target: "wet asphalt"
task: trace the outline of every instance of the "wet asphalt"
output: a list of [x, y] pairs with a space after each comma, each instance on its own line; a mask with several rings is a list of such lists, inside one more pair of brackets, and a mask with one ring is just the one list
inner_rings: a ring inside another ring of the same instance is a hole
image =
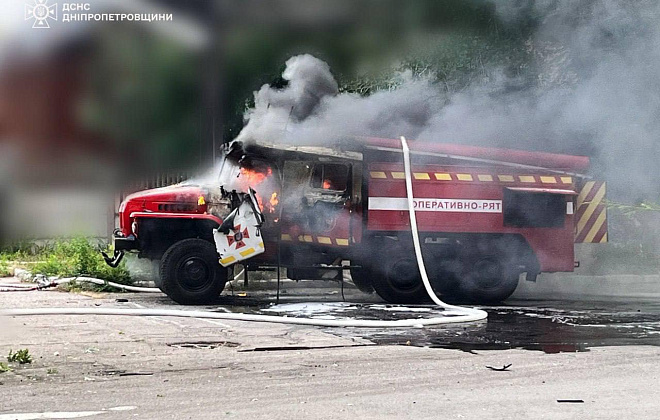
[[649, 302], [536, 302], [524, 301], [510, 303], [500, 306], [482, 307], [489, 315], [486, 321], [469, 324], [446, 325], [441, 328], [429, 328], [405, 331], [363, 332], [362, 336], [380, 344], [394, 344], [456, 349], [468, 352], [480, 350], [502, 350], [515, 348], [552, 353], [589, 351], [591, 347], [631, 345], [660, 345], [660, 304]]
[[[422, 328], [318, 328], [327, 333], [346, 338], [360, 337], [381, 345], [395, 345], [451, 349], [465, 351], [521, 349], [548, 353], [585, 352], [595, 347], [639, 345], [660, 346], [660, 301], [647, 299], [611, 299], [598, 301], [578, 298], [577, 300], [511, 300], [495, 306], [476, 306], [489, 314], [487, 320]], [[350, 318], [388, 320], [447, 316], [442, 310], [430, 305], [393, 305], [385, 303], [376, 294], [364, 294], [347, 283], [343, 285], [330, 281], [283, 281], [278, 298], [276, 283], [272, 280], [250, 282], [248, 288], [241, 282], [233, 282], [213, 306], [179, 306], [166, 296], [158, 294], [124, 293], [117, 295], [117, 302], [124, 301], [141, 304], [145, 307], [164, 309], [212, 310], [299, 317], [334, 319]]]
[[[434, 327], [408, 329], [322, 328], [326, 332], [344, 337], [362, 337], [377, 344], [400, 345], [452, 349], [464, 351], [520, 349], [550, 353], [589, 351], [590, 348], [604, 346], [643, 345], [660, 346], [660, 302], [642, 299], [630, 300], [611, 299], [606, 301], [580, 300], [567, 301], [553, 300], [511, 300], [495, 306], [476, 306], [488, 312], [488, 320], [462, 324], [450, 324]], [[243, 312], [340, 319], [354, 317], [366, 319], [399, 319], [417, 317], [443, 316], [442, 311], [428, 305], [407, 305], [401, 306], [386, 304], [374, 295], [365, 295], [352, 288], [345, 288], [343, 298], [337, 287], [328, 283], [324, 286], [298, 284], [283, 290], [280, 295], [280, 305], [276, 304], [276, 292], [270, 288], [264, 291], [249, 291], [246, 296], [222, 296], [220, 304], [223, 308], [236, 312]]]

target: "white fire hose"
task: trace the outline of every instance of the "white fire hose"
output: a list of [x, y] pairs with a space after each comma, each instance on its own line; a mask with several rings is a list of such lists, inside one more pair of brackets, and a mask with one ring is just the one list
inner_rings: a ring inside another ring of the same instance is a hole
[[[405, 137], [400, 137], [403, 151], [408, 205], [414, 247], [419, 269], [425, 289], [434, 303], [443, 309], [442, 316], [431, 318], [419, 318], [395, 320], [322, 319], [310, 318], [224, 312], [182, 310], [148, 309], [96, 308], [40, 308], [0, 310], [0, 316], [70, 315], [101, 315], [124, 316], [161, 316], [262, 322], [329, 327], [364, 327], [368, 328], [411, 327], [415, 328], [445, 324], [477, 321], [485, 319], [488, 315], [485, 311], [474, 308], [468, 308], [446, 304], [436, 296], [430, 284], [423, 260], [419, 238], [415, 213], [412, 187], [409, 149]], [[89, 281], [94, 283], [110, 285], [128, 290], [139, 289], [133, 291], [146, 291], [151, 292], [159, 289], [145, 288], [139, 288], [109, 283], [102, 280], [85, 278], [78, 278], [77, 281]], [[76, 279], [63, 279], [59, 282], [71, 281]]]
[[410, 159], [410, 154], [406, 139], [402, 135], [401, 142], [404, 159], [404, 166], [406, 186], [408, 206], [414, 249], [421, 277], [426, 290], [430, 298], [439, 306], [447, 310], [454, 310], [463, 313], [465, 318], [459, 322], [464, 322], [480, 320], [487, 318], [487, 313], [479, 309], [462, 307], [448, 304], [439, 299], [433, 290], [430, 283], [423, 259], [419, 237], [417, 221], [414, 206], [414, 198], [412, 186], [412, 177]]

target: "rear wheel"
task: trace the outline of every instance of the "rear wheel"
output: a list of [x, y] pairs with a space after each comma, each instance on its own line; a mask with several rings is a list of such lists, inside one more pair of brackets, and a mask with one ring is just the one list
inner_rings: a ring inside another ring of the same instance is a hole
[[[350, 268], [351, 279], [353, 283], [360, 291], [364, 293], [371, 294], [374, 292], [373, 283], [373, 271], [363, 266], [364, 267], [358, 267]], [[351, 261], [351, 266], [355, 262]]]
[[222, 291], [227, 281], [227, 269], [219, 265], [216, 248], [209, 242], [201, 239], [185, 239], [174, 244], [166, 251], [161, 260], [160, 273], [161, 288], [171, 299], [180, 304], [189, 305], [211, 303], [217, 298]]
[[413, 252], [400, 247], [396, 247], [385, 254], [385, 261], [381, 261], [382, 265], [380, 269], [374, 268], [371, 272], [371, 276], [374, 289], [379, 296], [390, 303], [420, 303], [428, 300], [428, 295], [422, 282], [417, 263]]
[[477, 303], [494, 303], [502, 301], [509, 297], [515, 290], [518, 284], [519, 271], [513, 269], [511, 264], [504, 260], [501, 256], [493, 255], [485, 255], [474, 259], [469, 266], [470, 267], [458, 284], [458, 295], [461, 300]]

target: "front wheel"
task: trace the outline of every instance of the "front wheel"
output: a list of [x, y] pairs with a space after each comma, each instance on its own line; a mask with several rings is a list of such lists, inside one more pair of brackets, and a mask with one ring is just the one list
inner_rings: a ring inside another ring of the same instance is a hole
[[161, 260], [151, 260], [152, 272], [152, 279], [154, 282], [155, 286], [159, 289], [164, 293], [166, 293], [164, 289], [163, 283], [160, 274], [160, 270]]
[[226, 268], [220, 266], [216, 249], [210, 242], [200, 239], [185, 239], [174, 244], [166, 251], [161, 260], [160, 271], [160, 279], [162, 283], [162, 288], [171, 299], [180, 304], [189, 305], [212, 303], [217, 298], [224, 288], [228, 276]]

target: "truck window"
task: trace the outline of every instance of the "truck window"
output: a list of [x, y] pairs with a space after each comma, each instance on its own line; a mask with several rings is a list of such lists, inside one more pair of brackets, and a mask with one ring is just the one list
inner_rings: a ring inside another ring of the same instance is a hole
[[315, 165], [312, 172], [311, 185], [312, 188], [316, 188], [328, 190], [345, 191], [347, 187], [348, 173], [348, 167], [341, 164], [331, 164], [326, 163]]
[[239, 173], [240, 167], [237, 161], [226, 156], [221, 165], [221, 169], [218, 175], [218, 179], [217, 181], [219, 185], [223, 185], [225, 186], [229, 185], [238, 177]]
[[515, 191], [505, 189], [503, 199], [503, 208], [504, 226], [515, 227], [543, 227], [547, 228], [564, 226], [566, 209], [566, 200], [565, 196], [561, 194], [545, 193], [535, 193]]

